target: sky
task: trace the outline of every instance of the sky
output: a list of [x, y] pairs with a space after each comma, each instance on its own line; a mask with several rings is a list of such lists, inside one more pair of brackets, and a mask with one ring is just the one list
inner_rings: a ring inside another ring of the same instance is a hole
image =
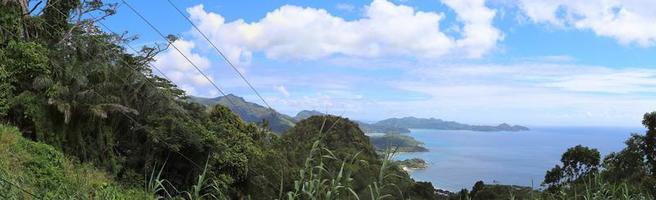
[[[316, 110], [359, 120], [370, 121], [403, 116], [432, 117], [474, 124], [496, 124], [504, 122], [515, 124], [541, 126], [640, 126], [642, 115], [656, 109], [656, 0], [615, 1], [611, 0], [357, 0], [318, 1], [246, 0], [235, 1], [171, 0], [226, 56], [274, 109], [292, 116], [302, 110]], [[263, 104], [248, 86], [187, 20], [165, 0], [151, 1], [126, 0], [163, 33], [176, 35], [179, 39], [173, 44], [227, 93], [235, 94], [255, 103]], [[170, 48], [157, 56], [153, 64], [191, 96], [214, 97], [221, 94], [178, 52]], [[118, 13], [104, 21], [111, 29], [139, 37], [129, 45], [148, 46], [167, 43], [124, 4], [118, 4]]]

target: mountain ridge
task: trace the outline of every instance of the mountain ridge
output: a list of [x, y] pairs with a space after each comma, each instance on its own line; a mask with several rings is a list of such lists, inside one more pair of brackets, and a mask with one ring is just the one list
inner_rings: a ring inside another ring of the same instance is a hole
[[190, 100], [209, 107], [219, 104], [228, 108], [246, 122], [257, 123], [262, 123], [266, 122], [269, 128], [274, 132], [279, 133], [283, 133], [293, 127], [297, 121], [292, 117], [252, 102], [247, 101], [243, 98], [232, 94], [227, 94], [229, 95], [209, 98], [191, 96]]
[[450, 130], [466, 130], [487, 132], [502, 131], [526, 131], [531, 129], [526, 127], [517, 125], [510, 125], [506, 123], [502, 123], [495, 126], [487, 125], [471, 125], [457, 122], [453, 121], [446, 121], [441, 119], [433, 118], [401, 117], [403, 118], [390, 118], [373, 123], [374, 126], [387, 127], [392, 127], [410, 129], [427, 129]]
[[327, 115], [323, 113], [315, 110], [301, 110], [303, 111], [299, 111], [294, 118], [296, 121], [300, 121], [308, 118], [314, 116], [318, 116]]
[[[252, 102], [248, 102], [244, 98], [231, 94], [227, 94], [229, 95], [210, 98], [190, 96], [190, 100], [209, 107], [218, 104], [226, 106], [246, 122], [259, 123], [267, 122], [270, 129], [277, 133], [283, 133], [293, 127], [298, 122], [313, 116], [330, 115], [316, 110], [301, 110], [293, 117], [276, 111]], [[426, 129], [449, 130], [465, 130], [486, 132], [503, 131], [526, 131], [530, 129], [523, 126], [502, 123], [495, 126], [487, 125], [473, 125], [433, 118], [421, 118], [409, 116], [408, 117], [390, 118], [378, 121], [374, 123], [366, 123], [358, 120], [357, 123], [364, 133], [409, 133], [411, 129]]]

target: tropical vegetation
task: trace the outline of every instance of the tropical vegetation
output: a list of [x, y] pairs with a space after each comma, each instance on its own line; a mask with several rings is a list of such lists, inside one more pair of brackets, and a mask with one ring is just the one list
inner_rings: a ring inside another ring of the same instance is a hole
[[[128, 44], [134, 37], [103, 31], [102, 20], [114, 14], [116, 5], [94, 0], [47, 0], [43, 9], [31, 9], [21, 0], [3, 0], [0, 5], [0, 196], [4, 199], [328, 199], [650, 199], [656, 195], [656, 113], [645, 114], [643, 123], [648, 129], [646, 135], [635, 135], [627, 140], [625, 149], [601, 159], [598, 150], [577, 145], [563, 154], [562, 163], [546, 173], [544, 190], [515, 186], [490, 185], [482, 182], [475, 184], [471, 191], [466, 190], [456, 193], [435, 189], [431, 183], [414, 181], [394, 160], [395, 151], [392, 144], [384, 149], [373, 145], [357, 123], [342, 117], [321, 115], [297, 121], [290, 117], [285, 119], [295, 123], [281, 134], [273, 134], [270, 122], [249, 123], [239, 113], [221, 104], [205, 105], [197, 103], [173, 83], [152, 73], [154, 56], [168, 48], [167, 44], [142, 47], [137, 53], [128, 53]], [[495, 127], [518, 129], [522, 128], [503, 124]], [[414, 127], [396, 126], [401, 129], [430, 127]], [[438, 123], [456, 124], [429, 119]], [[169, 36], [169, 43], [177, 39]]]
[[[325, 117], [311, 118], [301, 122], [282, 136], [274, 135], [265, 124], [246, 123], [226, 107], [219, 105], [207, 107], [191, 101], [189, 96], [168, 80], [153, 74], [150, 64], [154, 56], [166, 49], [166, 45], [145, 47], [135, 54], [128, 53], [126, 46], [134, 38], [103, 31], [100, 27], [103, 19], [113, 14], [116, 5], [94, 1], [60, 0], [47, 2], [42, 10], [35, 11], [27, 8], [19, 1], [3, 1], [0, 10], [0, 90], [0, 121], [3, 125], [2, 172], [4, 195], [11, 199], [33, 198], [38, 199], [173, 198], [196, 199], [269, 199], [273, 198], [298, 199], [315, 198], [324, 199], [395, 198], [432, 199], [432, 186], [420, 185], [409, 178], [407, 174], [375, 152], [368, 139], [355, 123], [340, 117]], [[16, 169], [21, 169], [20, 173], [12, 173]]]

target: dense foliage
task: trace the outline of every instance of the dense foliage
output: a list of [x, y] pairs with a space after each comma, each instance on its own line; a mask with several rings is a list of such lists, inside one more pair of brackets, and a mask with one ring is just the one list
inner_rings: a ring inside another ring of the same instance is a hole
[[[354, 181], [350, 181], [348, 186], [355, 193], [362, 198], [390, 195], [396, 199], [429, 199], [436, 198], [432, 186], [426, 187], [410, 179], [405, 171], [401, 170], [396, 164], [389, 162], [391, 158], [388, 153], [382, 161], [374, 148], [369, 142], [369, 138], [359, 129], [357, 124], [347, 119], [333, 116], [314, 116], [300, 122], [281, 138], [284, 140], [284, 152], [288, 152], [287, 157], [292, 165], [306, 168], [308, 158], [313, 156], [313, 148], [324, 152], [334, 159], [323, 159], [319, 157], [318, 164], [326, 169], [325, 178], [336, 176], [341, 173], [345, 173], [347, 177], [352, 177]], [[373, 195], [374, 191], [380, 195]], [[318, 162], [315, 158], [312, 162]], [[316, 163], [310, 166], [318, 165]]]
[[[208, 107], [192, 102], [186, 94], [169, 81], [154, 75], [149, 65], [155, 55], [166, 47], [144, 47], [137, 55], [127, 53], [123, 46], [130, 38], [102, 31], [95, 23], [114, 13], [114, 5], [104, 4], [100, 1], [57, 0], [48, 2], [40, 13], [24, 13], [28, 10], [16, 1], [3, 1], [0, 7], [0, 122], [17, 127], [22, 137], [35, 142], [29, 142], [14, 134], [5, 142], [0, 161], [1, 173], [13, 169], [12, 160], [22, 160], [18, 164], [26, 166], [24, 173], [47, 173], [26, 180], [4, 173], [3, 180], [10, 180], [13, 184], [0, 185], [11, 198], [20, 198], [31, 193], [50, 199], [104, 198], [105, 187], [96, 186], [95, 180], [107, 182], [112, 190], [123, 190], [116, 198], [133, 198], [143, 192], [149, 198], [221, 199], [232, 198], [270, 199], [275, 198], [304, 199], [310, 190], [320, 197], [377, 199], [381, 197], [396, 198], [431, 199], [435, 197], [431, 184], [417, 184], [404, 172], [376, 153], [366, 137], [353, 122], [343, 118], [329, 117], [308, 119], [281, 137], [273, 134], [265, 127], [245, 122], [226, 107], [219, 105]], [[85, 182], [74, 182], [77, 175], [98, 177]], [[326, 180], [343, 185], [330, 185]]]
[[[246, 122], [232, 110], [219, 104], [208, 107], [192, 102], [186, 94], [169, 81], [154, 75], [149, 65], [155, 55], [166, 47], [144, 47], [137, 55], [128, 53], [122, 45], [131, 39], [103, 31], [95, 25], [104, 18], [113, 14], [115, 5], [104, 4], [100, 1], [59, 0], [47, 2], [41, 13], [33, 13], [18, 1], [6, 0], [0, 5], [0, 123], [0, 193], [3, 199], [124, 199], [137, 198], [228, 199], [529, 199], [650, 199], [656, 195], [656, 112], [645, 114], [643, 124], [648, 128], [646, 135], [635, 135], [626, 141], [627, 148], [601, 159], [598, 150], [581, 146], [571, 148], [563, 154], [560, 164], [545, 175], [546, 192], [540, 192], [529, 188], [476, 183], [471, 191], [464, 190], [457, 194], [437, 190], [429, 183], [413, 181], [392, 159], [392, 152], [379, 154], [356, 123], [344, 118], [332, 116], [314, 116], [299, 122], [290, 130], [291, 117], [285, 117], [284, 123], [270, 124], [277, 129], [279, 125], [289, 131], [279, 136], [271, 133], [267, 127]], [[403, 131], [409, 128], [440, 128], [474, 130], [525, 130], [518, 126], [501, 125], [492, 127], [472, 126], [432, 119], [399, 119], [380, 122], [389, 131]], [[265, 118], [271, 110], [264, 108], [257, 111]]]
[[656, 111], [644, 115], [643, 124], [647, 129], [647, 133], [643, 135], [634, 134], [625, 142], [626, 146], [623, 150], [609, 154], [601, 161], [599, 152], [595, 149], [584, 147], [579, 145], [569, 149], [561, 156], [562, 167], [558, 165], [546, 173], [544, 183], [548, 188], [546, 195], [551, 196], [567, 196], [597, 199], [651, 199], [656, 196], [656, 171], [653, 167], [653, 157], [656, 153], [653, 142], [656, 141]]
[[82, 199], [86, 198], [107, 199], [137, 199], [152, 198], [152, 194], [148, 194], [139, 189], [122, 187], [117, 183], [111, 180], [107, 174], [88, 165], [76, 163], [51, 146], [41, 143], [31, 141], [23, 138], [15, 128], [0, 126], [0, 199]]

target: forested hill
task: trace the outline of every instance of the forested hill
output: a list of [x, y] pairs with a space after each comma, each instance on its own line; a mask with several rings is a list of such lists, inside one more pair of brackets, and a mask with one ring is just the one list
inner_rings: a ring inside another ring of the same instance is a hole
[[[152, 73], [154, 57], [162, 50], [157, 46], [149, 46], [132, 54], [124, 47], [134, 37], [104, 31], [95, 24], [116, 12], [114, 4], [105, 4], [101, 1], [86, 1], [70, 0], [44, 1], [43, 10], [31, 16], [24, 3], [9, 0], [0, 2], [0, 192], [0, 199], [249, 199], [257, 200], [280, 199], [296, 200], [311, 199], [376, 199], [369, 194], [392, 199], [436, 199], [435, 189], [430, 183], [414, 181], [391, 160], [391, 156], [379, 156], [365, 134], [349, 119], [331, 116], [313, 117], [299, 122], [281, 136], [242, 120], [267, 119], [271, 128], [290, 128], [294, 123], [292, 118], [232, 95], [203, 102], [206, 106], [193, 102], [187, 94], [170, 81]], [[166, 37], [168, 44], [174, 46], [176, 37]], [[95, 13], [99, 18], [93, 18], [87, 13]]]
[[500, 124], [496, 126], [478, 125], [470, 125], [456, 122], [452, 121], [445, 121], [440, 119], [430, 118], [405, 117], [403, 118], [392, 118], [380, 121], [373, 124], [374, 126], [385, 127], [391, 127], [411, 129], [429, 129], [452, 130], [460, 130], [483, 131], [525, 131], [530, 129], [523, 126], [516, 125], [512, 126], [508, 124], [504, 123]]
[[[306, 119], [312, 116], [321, 116], [327, 114], [314, 110], [301, 110], [295, 117], [291, 117], [255, 103], [249, 102], [241, 97], [231, 94], [213, 98], [207, 98], [191, 96], [191, 100], [209, 107], [219, 104], [227, 107], [235, 113], [245, 121], [255, 123], [261, 123], [266, 122], [271, 130], [277, 133], [283, 133], [293, 127], [296, 122]], [[523, 131], [530, 130], [526, 127], [517, 125], [512, 126], [508, 124], [504, 123], [495, 126], [481, 125], [472, 125], [451, 121], [445, 121], [440, 119], [430, 118], [402, 117], [404, 118], [391, 118], [372, 123], [358, 122], [358, 124], [363, 131], [367, 133], [379, 132], [380, 133], [409, 133], [411, 129], [428, 129], [451, 130], [491, 131]]]
[[[471, 125], [450, 121], [445, 121], [440, 119], [428, 118], [405, 117], [403, 118], [390, 118], [373, 123], [357, 122], [362, 130], [367, 133], [409, 133], [411, 129], [428, 129], [451, 130], [460, 130], [483, 131], [525, 131], [530, 129], [526, 127], [517, 125], [512, 126], [505, 123], [500, 124], [496, 126], [478, 125]], [[313, 116], [326, 115], [317, 111], [309, 111], [305, 110], [298, 113], [297, 118], [302, 115], [306, 118], [309, 116]]]
[[297, 114], [294, 118], [295, 120], [300, 121], [308, 118], [314, 116], [320, 116], [327, 115], [323, 113], [315, 110], [303, 110], [298, 113]]
[[231, 94], [227, 94], [229, 95], [212, 98], [195, 97], [195, 96], [190, 97], [191, 100], [209, 107], [219, 104], [227, 107], [245, 121], [255, 123], [262, 123], [266, 121], [269, 128], [276, 133], [282, 133], [293, 127], [296, 120], [289, 116], [255, 103], [249, 102], [241, 97]]

